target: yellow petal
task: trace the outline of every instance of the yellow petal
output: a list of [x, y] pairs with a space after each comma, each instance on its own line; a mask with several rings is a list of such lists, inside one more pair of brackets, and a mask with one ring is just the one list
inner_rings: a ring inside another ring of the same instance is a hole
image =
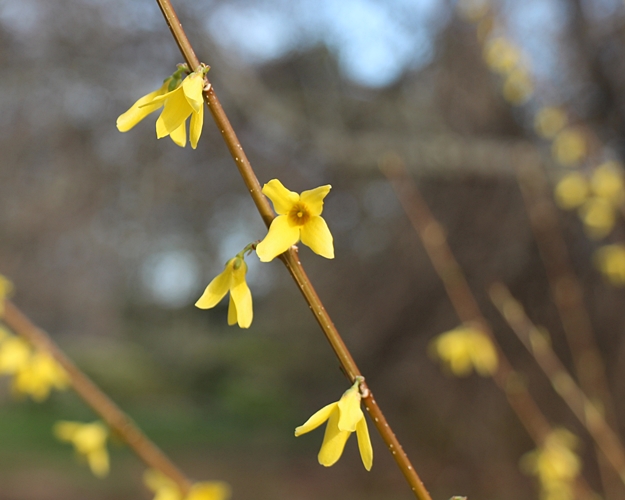
[[190, 142], [193, 149], [196, 149], [199, 140], [201, 135], [203, 124], [204, 110], [204, 106], [202, 105], [197, 113], [195, 112], [192, 113], [190, 123]]
[[331, 412], [326, 428], [322, 445], [318, 456], [318, 460], [321, 465], [328, 467], [333, 465], [341, 456], [347, 440], [351, 433], [347, 431], [341, 431], [338, 426], [339, 412]]
[[576, 172], [574, 172], [563, 177], [557, 184], [554, 192], [556, 203], [562, 208], [566, 210], [578, 207], [586, 201], [589, 191], [588, 182], [584, 176]]
[[231, 495], [231, 489], [229, 485], [223, 482], [213, 481], [208, 482], [203, 482], [194, 484], [185, 500], [227, 500]]
[[334, 259], [333, 237], [324, 219], [318, 216], [313, 216], [300, 228], [301, 234], [301, 241], [319, 255], [329, 259]]
[[198, 300], [195, 305], [201, 309], [208, 309], [216, 306], [226, 294], [231, 286], [232, 278], [232, 263], [234, 259], [231, 259], [226, 265], [224, 270], [209, 283], [203, 294]]
[[338, 405], [340, 416], [338, 423], [338, 428], [343, 431], [355, 432], [357, 424], [364, 416], [360, 406], [361, 398], [357, 382], [350, 389], [346, 391], [340, 399]]
[[371, 470], [373, 459], [373, 452], [366, 421], [363, 414], [363, 418], [359, 420], [356, 426], [356, 432], [359, 450], [363, 464], [367, 471]]
[[0, 346], [0, 373], [12, 374], [27, 366], [30, 360], [31, 354], [31, 349], [27, 342], [20, 338], [14, 337], [10, 337], [2, 342]]
[[614, 226], [615, 222], [615, 214], [613, 205], [606, 199], [598, 197], [594, 197], [586, 201], [580, 209], [580, 215], [585, 225], [585, 229], [589, 237], [596, 239], [600, 239], [608, 235]]
[[327, 420], [329, 419], [332, 412], [338, 413], [338, 402], [334, 402], [319, 410], [308, 419], [303, 425], [296, 428], [295, 431], [295, 436], [297, 437], [301, 435], [309, 432], [315, 429], [321, 425]]
[[566, 126], [567, 121], [567, 117], [563, 110], [555, 107], [545, 107], [540, 109], [536, 115], [534, 126], [537, 133], [546, 138], [551, 139], [561, 130]]
[[176, 145], [181, 147], [185, 147], [186, 143], [186, 123], [183, 121], [181, 125], [175, 130], [171, 132], [170, 137]]
[[76, 433], [82, 424], [77, 422], [65, 421], [59, 421], [54, 424], [53, 428], [53, 432], [56, 438], [62, 441], [72, 441]]
[[[240, 328], [249, 328], [253, 318], [253, 311], [252, 296], [249, 288], [245, 280], [245, 276], [247, 272], [247, 264], [242, 260], [240, 268], [233, 271], [233, 279], [230, 291], [232, 304], [233, 302], [236, 309], [236, 320]], [[230, 323], [230, 314], [229, 312], [229, 325]]]
[[98, 477], [104, 477], [108, 475], [109, 469], [109, 458], [108, 453], [105, 448], [102, 448], [94, 450], [86, 455], [88, 463], [93, 474]]
[[232, 293], [229, 298], [228, 314], [227, 321], [228, 325], [231, 326], [237, 323], [237, 310], [235, 302], [233, 298]]
[[309, 215], [314, 216], [318, 216], [322, 213], [323, 207], [323, 201], [331, 189], [331, 185], [324, 185], [326, 186], [321, 186], [312, 190], [308, 190], [301, 193], [300, 200], [305, 204], [308, 209]]
[[162, 100], [152, 104], [153, 98], [166, 94], [170, 79], [167, 79], [161, 88], [142, 97], [132, 105], [130, 109], [118, 117], [116, 125], [120, 132], [126, 132], [132, 128], [140, 121], [148, 115], [158, 109], [163, 105]]
[[192, 73], [183, 80], [182, 85], [185, 97], [187, 101], [195, 113], [199, 113], [204, 104], [202, 91], [204, 86], [204, 78], [202, 74], [198, 73]]
[[262, 191], [273, 203], [275, 211], [280, 215], [288, 214], [294, 204], [300, 200], [300, 197], [297, 193], [287, 190], [279, 180], [273, 179], [263, 186]]
[[257, 245], [256, 251], [259, 258], [262, 262], [268, 262], [272, 260], [277, 256], [283, 253], [293, 245], [297, 243], [300, 235], [300, 231], [299, 227], [293, 227], [289, 224], [288, 217], [284, 215], [280, 215], [273, 220], [268, 233], [264, 239]]
[[181, 86], [168, 94], [164, 102], [164, 107], [163, 111], [157, 120], [156, 125], [157, 138], [165, 137], [175, 131], [189, 116], [193, 111], [186, 98], [182, 87]]

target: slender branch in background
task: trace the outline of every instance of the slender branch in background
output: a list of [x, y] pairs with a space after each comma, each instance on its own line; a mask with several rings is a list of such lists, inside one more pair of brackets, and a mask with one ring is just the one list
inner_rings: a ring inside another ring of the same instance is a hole
[[527, 317], [521, 304], [513, 298], [508, 289], [502, 283], [495, 283], [490, 289], [491, 300], [545, 373], [549, 378], [555, 390], [563, 399], [590, 434], [621, 479], [625, 484], [625, 453], [615, 432], [607, 423], [602, 414], [576, 383], [551, 348], [548, 341], [545, 337]]
[[[337, 357], [343, 370], [352, 383], [362, 375], [305, 272], [294, 247], [280, 257], [299, 288]], [[209, 109], [260, 214], [266, 225], [270, 225], [275, 216], [266, 197], [262, 194], [260, 184], [226, 115], [211, 84], [209, 90], [205, 91], [204, 96]], [[418, 500], [432, 500], [429, 494], [378, 406], [371, 391], [363, 384], [363, 402], [374, 423]], [[169, 0], [156, 0], [187, 64], [193, 69], [198, 67], [200, 63]]]
[[[446, 291], [461, 322], [477, 324], [482, 331], [487, 334], [497, 349], [499, 362], [497, 370], [493, 375], [494, 382], [505, 394], [510, 405], [527, 431], [538, 447], [543, 445], [547, 436], [553, 432], [548, 421], [528, 391], [521, 376], [515, 371], [497, 343], [488, 323], [481, 313], [476, 300], [469, 287], [463, 272], [447, 243], [444, 230], [432, 214], [419, 192], [415, 182], [409, 175], [401, 158], [394, 154], [389, 154], [380, 161], [380, 168], [391, 184], [405, 212], [418, 235], [437, 273], [442, 281]], [[576, 479], [576, 487], [579, 498], [588, 499], [597, 498], [582, 477]]]
[[[583, 300], [583, 289], [572, 268], [570, 258], [558, 220], [558, 213], [552, 198], [551, 187], [541, 166], [541, 161], [537, 153], [526, 148], [519, 148], [519, 152], [514, 156], [519, 159], [513, 163], [531, 226], [548, 279], [552, 298], [556, 306], [572, 356], [575, 370], [581, 388], [594, 404], [603, 411], [606, 420], [614, 430], [618, 429], [613, 400], [609, 391], [603, 361], [596, 343], [589, 315]], [[620, 481], [609, 471], [610, 465], [606, 463], [601, 453], [597, 449], [599, 465], [603, 482], [609, 497], [617, 498], [623, 493]], [[619, 439], [618, 432], [614, 438]]]
[[176, 483], [184, 496], [188, 493], [192, 483], [177, 467], [134, 423], [131, 419], [76, 366], [51, 339], [46, 333], [35, 325], [10, 301], [6, 301], [2, 320], [10, 329], [24, 338], [36, 348], [50, 354], [64, 369], [68, 375], [73, 389], [137, 455], [148, 466], [159, 471], [164, 474]]

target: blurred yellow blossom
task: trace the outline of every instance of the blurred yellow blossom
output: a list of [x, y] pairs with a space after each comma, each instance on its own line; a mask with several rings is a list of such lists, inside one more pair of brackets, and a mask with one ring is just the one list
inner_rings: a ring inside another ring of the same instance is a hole
[[324, 199], [331, 189], [330, 185], [323, 186], [297, 194], [286, 189], [279, 180], [273, 179], [263, 186], [262, 192], [273, 202], [274, 208], [278, 215], [272, 222], [267, 235], [257, 246], [256, 252], [262, 262], [268, 262], [284, 252], [299, 241], [310, 247], [315, 253], [330, 259], [334, 258], [333, 238], [325, 221], [321, 216]]
[[503, 94], [505, 99], [513, 105], [520, 105], [525, 103], [531, 96], [534, 90], [534, 86], [532, 78], [527, 69], [520, 67], [514, 69], [506, 78], [503, 87]]
[[216, 481], [207, 481], [193, 484], [190, 491], [185, 500], [227, 500], [231, 495], [231, 489], [227, 483]]
[[54, 426], [53, 431], [58, 440], [69, 442], [73, 444], [78, 455], [86, 459], [93, 474], [99, 477], [103, 477], [107, 475], [109, 471], [109, 456], [106, 447], [106, 442], [108, 435], [108, 429], [100, 422], [95, 422], [87, 424], [78, 422], [64, 421], [59, 421]]
[[470, 325], [464, 325], [442, 334], [431, 341], [430, 346], [430, 354], [438, 358], [447, 365], [453, 374], [457, 376], [465, 376], [470, 374], [472, 369], [483, 376], [489, 376], [494, 374], [498, 365], [498, 359], [496, 349], [488, 336], [478, 328]]
[[4, 276], [0, 274], [0, 318], [4, 314], [5, 300], [12, 294], [13, 290], [13, 285], [11, 281]]
[[19, 369], [15, 375], [13, 382], [13, 390], [17, 393], [29, 395], [36, 401], [40, 402], [46, 399], [52, 389], [63, 390], [69, 385], [69, 379], [64, 369], [58, 364], [54, 358], [47, 353], [39, 351], [32, 355], [29, 361]]
[[504, 75], [509, 75], [518, 65], [521, 59], [521, 54], [518, 48], [508, 40], [502, 37], [495, 37], [488, 41], [485, 46], [483, 55], [487, 64], [491, 69]]
[[586, 140], [584, 136], [579, 130], [572, 128], [566, 128], [557, 134], [552, 145], [552, 154], [555, 160], [564, 166], [571, 167], [576, 165], [586, 156]]
[[625, 285], [625, 245], [612, 244], [614, 245], [607, 245], [602, 247], [595, 252], [594, 261], [599, 269], [614, 286], [621, 286]]
[[178, 486], [173, 480], [156, 470], [152, 469], [149, 469], [145, 471], [143, 478], [144, 483], [154, 494], [155, 492], [154, 500], [182, 500], [182, 495]]
[[352, 432], [356, 432], [361, 458], [367, 471], [371, 469], [373, 460], [373, 453], [365, 417], [360, 407], [361, 397], [359, 386], [362, 379], [359, 378], [350, 389], [345, 392], [338, 402], [331, 403], [318, 411], [307, 420], [303, 425], [296, 428], [295, 433], [296, 437], [314, 430], [322, 424], [327, 421], [323, 442], [318, 457], [319, 463], [327, 467], [332, 466], [341, 457], [345, 444]]
[[[144, 477], [144, 483], [149, 489], [155, 493], [154, 500], [182, 500], [183, 497], [177, 484], [165, 475], [158, 471], [150, 469], [145, 472]], [[227, 483], [216, 481], [207, 481], [193, 484], [188, 494], [184, 500], [227, 500], [231, 495], [231, 489]]]
[[598, 196], [607, 200], [616, 205], [620, 205], [625, 200], [625, 188], [623, 180], [623, 174], [622, 167], [617, 162], [611, 161], [603, 164], [595, 169], [591, 177], [591, 184], [593, 192]]
[[245, 280], [247, 270], [247, 266], [243, 258], [243, 252], [227, 262], [223, 271], [210, 282], [202, 295], [195, 304], [199, 309], [209, 309], [217, 305], [229, 291], [230, 295], [228, 313], [228, 324], [233, 326], [236, 322], [242, 328], [249, 328], [252, 322], [253, 316], [253, 308], [251, 292]]
[[537, 449], [524, 455], [521, 459], [521, 468], [527, 473], [537, 477], [541, 486], [541, 500], [571, 500], [575, 499], [574, 490], [574, 482], [581, 469], [581, 462], [577, 454], [573, 451], [577, 444], [577, 438], [571, 433], [564, 429], [556, 429], [549, 434], [542, 445]]
[[567, 120], [566, 114], [562, 109], [555, 107], [551, 107], [544, 107], [539, 110], [536, 115], [534, 125], [536, 132], [544, 138], [551, 139], [566, 126]]
[[602, 239], [610, 233], [615, 223], [615, 212], [614, 207], [609, 201], [604, 198], [595, 196], [588, 199], [579, 209], [581, 219], [584, 223], [585, 230], [589, 237], [595, 239]]
[[562, 208], [567, 210], [579, 207], [586, 201], [589, 193], [589, 186], [588, 182], [584, 176], [577, 172], [573, 172], [566, 175], [557, 183], [554, 194], [556, 203]]
[[31, 358], [31, 347], [25, 340], [11, 335], [10, 337], [4, 339], [0, 344], [0, 373], [7, 374], [14, 374], [28, 366]]
[[159, 89], [141, 98], [127, 111], [117, 118], [117, 128], [122, 132], [128, 131], [149, 114], [162, 107], [164, 108], [156, 123], [157, 138], [169, 136], [178, 145], [182, 147], [186, 146], [186, 121], [191, 115], [190, 128], [190, 138], [191, 146], [195, 149], [199, 140], [203, 125], [204, 103], [203, 98], [204, 78], [209, 67], [204, 66], [182, 79], [182, 73], [187, 67], [182, 67], [166, 80]]

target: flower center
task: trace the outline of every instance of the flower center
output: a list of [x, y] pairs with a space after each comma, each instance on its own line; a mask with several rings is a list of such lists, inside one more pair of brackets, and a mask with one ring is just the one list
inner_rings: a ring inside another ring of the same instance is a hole
[[288, 217], [291, 224], [299, 226], [306, 224], [310, 217], [307, 207], [303, 203], [299, 202], [293, 206], [289, 212]]

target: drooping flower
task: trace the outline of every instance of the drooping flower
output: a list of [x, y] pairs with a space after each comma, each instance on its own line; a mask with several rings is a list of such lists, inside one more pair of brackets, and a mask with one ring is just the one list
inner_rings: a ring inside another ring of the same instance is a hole
[[164, 108], [156, 123], [157, 138], [169, 136], [178, 146], [185, 147], [187, 138], [186, 129], [186, 121], [191, 115], [190, 130], [190, 138], [191, 146], [195, 149], [200, 137], [203, 124], [204, 104], [203, 99], [204, 79], [208, 66], [203, 66], [182, 80], [182, 72], [187, 69], [183, 65], [172, 76], [165, 80], [161, 88], [142, 97], [127, 111], [117, 118], [117, 128], [122, 132], [128, 131], [148, 115], [162, 107]]
[[63, 390], [68, 386], [69, 382], [68, 376], [64, 369], [57, 363], [55, 359], [46, 352], [41, 351], [33, 354], [28, 363], [19, 368], [15, 375], [13, 382], [13, 388], [14, 392], [31, 396], [35, 401], [40, 402], [46, 399], [52, 389]]
[[[177, 484], [172, 480], [160, 472], [149, 468], [144, 475], [144, 484], [155, 493], [154, 500], [183, 500], [183, 497]], [[193, 484], [188, 494], [184, 500], [226, 500], [230, 497], [231, 493], [229, 485], [223, 482], [217, 481], [208, 481]]]
[[495, 373], [498, 365], [497, 352], [490, 339], [484, 332], [473, 326], [462, 326], [444, 333], [435, 338], [430, 344], [430, 353], [448, 365], [452, 373], [457, 376], [467, 376], [473, 369], [482, 376], [489, 376]]
[[230, 295], [228, 313], [228, 324], [233, 326], [236, 322], [242, 328], [249, 328], [253, 318], [253, 308], [251, 292], [245, 280], [247, 270], [247, 266], [242, 255], [245, 251], [227, 262], [223, 271], [210, 282], [202, 295], [195, 304], [199, 309], [209, 309], [217, 305], [229, 291]]
[[332, 187], [328, 185], [302, 192], [301, 195], [286, 189], [279, 180], [274, 179], [264, 185], [262, 192], [271, 200], [278, 215], [272, 222], [267, 235], [257, 246], [256, 252], [262, 262], [268, 262], [284, 252], [299, 241], [310, 247], [315, 253], [330, 259], [334, 258], [333, 238], [324, 219], [320, 215], [323, 209], [323, 200]]
[[546, 500], [571, 500], [575, 498], [574, 482], [581, 469], [581, 462], [574, 450], [577, 444], [577, 437], [565, 429], [556, 429], [549, 434], [542, 445], [537, 449], [525, 454], [521, 459], [521, 467], [526, 473], [537, 476], [541, 486], [541, 499]]
[[78, 422], [66, 421], [59, 421], [54, 426], [53, 431], [58, 440], [69, 442], [73, 444], [78, 455], [86, 459], [91, 470], [96, 477], [103, 477], [107, 475], [109, 471], [109, 456], [106, 447], [106, 442], [108, 435], [108, 430], [102, 423], [97, 421], [92, 423], [86, 424]]
[[296, 428], [295, 433], [296, 437], [311, 431], [327, 421], [323, 442], [317, 459], [321, 465], [328, 467], [336, 463], [341, 456], [347, 441], [352, 432], [356, 432], [359, 450], [366, 471], [371, 469], [373, 460], [373, 451], [365, 418], [360, 406], [361, 396], [359, 387], [361, 380], [355, 382], [353, 386], [345, 392], [338, 402], [331, 403], [318, 411], [307, 420], [303, 425]]

